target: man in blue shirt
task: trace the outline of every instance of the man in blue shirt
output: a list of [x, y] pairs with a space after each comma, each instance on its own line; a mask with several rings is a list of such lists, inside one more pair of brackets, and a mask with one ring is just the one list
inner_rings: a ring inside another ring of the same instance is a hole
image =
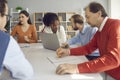
[[[72, 48], [74, 44], [74, 48], [76, 46], [77, 47], [78, 46], [82, 46], [87, 44], [92, 38], [98, 29], [96, 28], [98, 27], [94, 28], [89, 27], [91, 26], [85, 25], [84, 24], [84, 19], [81, 15], [77, 14], [73, 15], [70, 19], [72, 26], [73, 29], [75, 30], [79, 30], [79, 31], [76, 36], [75, 36], [67, 41], [67, 45], [68, 43]], [[96, 51], [89, 55], [86, 55], [86, 57], [90, 60], [91, 60], [98, 57], [99, 55], [99, 53], [97, 49]]]

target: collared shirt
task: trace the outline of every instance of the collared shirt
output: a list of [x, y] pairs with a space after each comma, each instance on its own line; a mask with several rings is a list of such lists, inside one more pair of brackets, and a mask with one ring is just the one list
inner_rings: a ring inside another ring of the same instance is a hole
[[[74, 46], [78, 45], [76, 46], [82, 46], [87, 44], [92, 38], [98, 29], [97, 27], [92, 28], [92, 27], [84, 25], [83, 29], [80, 33], [79, 31], [78, 34], [66, 42], [70, 45], [76, 45]], [[89, 55], [91, 56], [99, 56], [99, 53], [97, 49], [95, 52], [92, 52], [94, 53]]]
[[101, 27], [97, 30], [102, 31], [103, 27], [108, 19], [108, 17], [105, 17], [105, 18], [100, 26]]
[[33, 76], [33, 70], [31, 65], [25, 57], [23, 53], [18, 44], [12, 36], [11, 35], [10, 39], [6, 53], [3, 63], [3, 65], [7, 70], [11, 72], [13, 78], [14, 78], [22, 80], [28, 80], [32, 78]]

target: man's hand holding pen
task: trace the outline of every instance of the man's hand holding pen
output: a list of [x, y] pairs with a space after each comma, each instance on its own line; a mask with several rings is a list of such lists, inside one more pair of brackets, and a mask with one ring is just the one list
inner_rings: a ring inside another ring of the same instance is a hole
[[[79, 73], [78, 69], [77, 64], [71, 64], [63, 63], [65, 64], [61, 64], [57, 67], [56, 72], [56, 74], [61, 74], [59, 75], [66, 74]], [[57, 49], [56, 54], [57, 52], [57, 57], [59, 58], [63, 57], [68, 56], [70, 55], [70, 51], [69, 46], [67, 43], [64, 43], [61, 47]]]
[[70, 55], [70, 51], [69, 46], [67, 43], [63, 43], [61, 47], [57, 49], [56, 54], [57, 52], [57, 56], [58, 58]]

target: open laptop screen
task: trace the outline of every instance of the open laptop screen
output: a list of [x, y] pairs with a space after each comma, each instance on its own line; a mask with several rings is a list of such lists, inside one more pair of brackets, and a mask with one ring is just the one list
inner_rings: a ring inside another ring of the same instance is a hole
[[40, 33], [40, 37], [44, 48], [52, 50], [57, 50], [60, 46], [60, 45], [57, 35], [52, 33]]

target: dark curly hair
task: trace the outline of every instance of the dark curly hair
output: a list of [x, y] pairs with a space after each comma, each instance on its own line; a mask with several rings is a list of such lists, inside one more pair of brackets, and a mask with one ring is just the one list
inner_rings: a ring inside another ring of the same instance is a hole
[[6, 5], [5, 5], [7, 2], [7, 0], [0, 0], [0, 13], [2, 17], [5, 15], [5, 11]]
[[46, 13], [43, 18], [43, 22], [45, 26], [50, 26], [52, 23], [53, 25], [56, 20], [60, 21], [59, 20], [59, 19], [56, 13], [54, 13], [48, 12], [50, 13]]

